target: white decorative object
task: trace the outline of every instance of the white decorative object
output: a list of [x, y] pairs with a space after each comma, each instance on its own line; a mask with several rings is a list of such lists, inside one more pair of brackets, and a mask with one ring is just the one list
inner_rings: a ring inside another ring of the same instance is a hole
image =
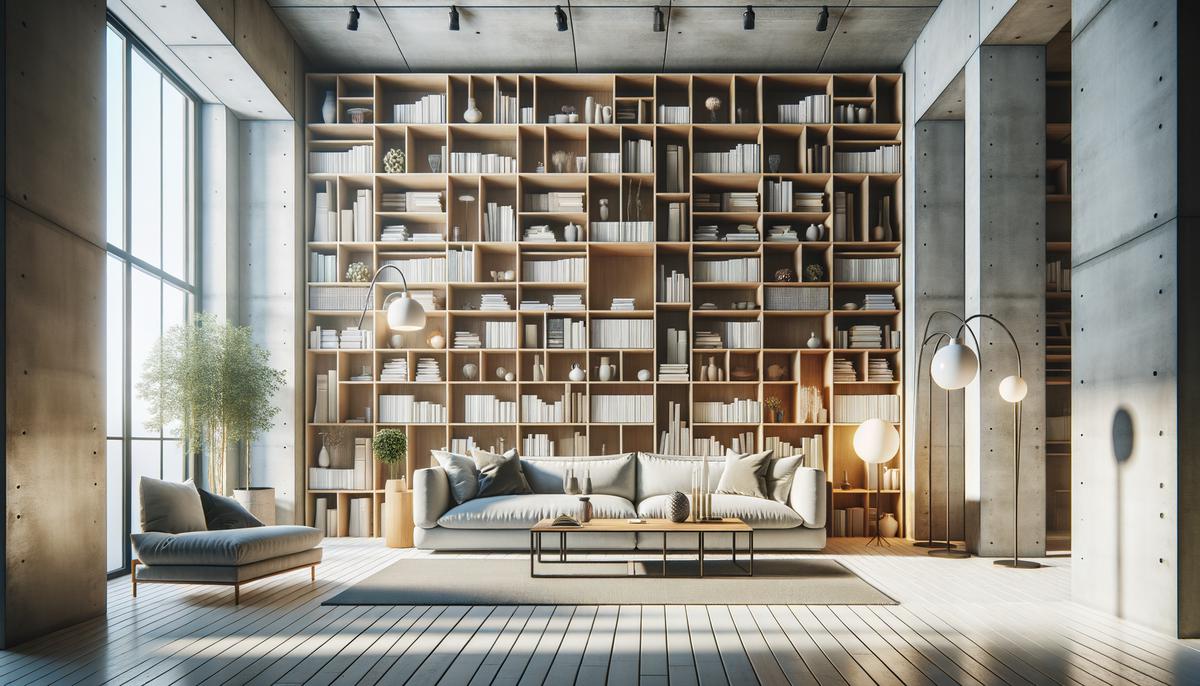
[[584, 113], [585, 119], [585, 123], [594, 123], [595, 109], [594, 98], [588, 95], [585, 99]]
[[616, 366], [611, 364], [610, 363], [610, 358], [606, 356], [602, 356], [600, 359], [600, 364], [598, 372], [599, 380], [603, 382], [610, 381], [616, 374]]
[[650, 370], [646, 369], [642, 369], [638, 371], [637, 376], [638, 380], [643, 382], [651, 380], [651, 374]]
[[318, 466], [324, 468], [330, 467], [331, 459], [327, 446], [323, 444], [319, 452], [317, 462]]
[[483, 117], [481, 110], [477, 107], [475, 98], [471, 96], [468, 100], [468, 105], [463, 114], [464, 120], [468, 123], [479, 123]]
[[389, 339], [389, 344], [392, 349], [398, 349], [403, 347], [403, 334], [392, 334]]
[[715, 96], [710, 96], [705, 101], [705, 107], [710, 113], [710, 120], [714, 123], [718, 122], [718, 113], [721, 107], [722, 102], [720, 98]]
[[593, 116], [593, 123], [601, 123], [603, 119], [603, 106], [599, 104], [596, 104]]
[[336, 123], [336, 99], [334, 91], [326, 91], [325, 97], [321, 109], [322, 118], [325, 124], [330, 124]]
[[579, 240], [578, 227], [572, 222], [568, 222], [564, 229], [564, 240], [567, 242], [575, 242]]
[[478, 372], [478, 366], [473, 363], [467, 363], [462, 366], [462, 374], [464, 378], [469, 381], [473, 381], [477, 378]]
[[806, 344], [808, 348], [813, 349], [820, 348], [822, 344], [821, 338], [817, 334], [815, 331], [810, 333], [810, 336]]
[[806, 228], [805, 238], [809, 241], [820, 241], [822, 234], [821, 228], [817, 223], [812, 223]]
[[1019, 376], [1011, 375], [1004, 378], [999, 385], [999, 392], [1002, 398], [1007, 402], [1012, 403], [1016, 403], [1021, 401], [1026, 397], [1028, 389], [1027, 383]]
[[586, 380], [586, 371], [580, 367], [579, 363], [573, 363], [568, 376], [571, 381], [580, 382]]
[[599, 212], [601, 221], [607, 221], [609, 216], [609, 201], [606, 197], [599, 200]]
[[576, 112], [572, 112], [567, 115], [567, 123], [579, 123], [579, 116]]
[[975, 378], [978, 370], [978, 358], [972, 349], [962, 344], [961, 339], [955, 338], [947, 345], [937, 351], [931, 363], [930, 372], [932, 379], [940, 387], [946, 390], [955, 390], [963, 388], [970, 384]]
[[607, 124], [611, 124], [613, 119], [613, 110], [612, 106], [606, 105], [602, 107], [603, 119], [602, 123]]
[[871, 108], [863, 106], [859, 106], [855, 112], [856, 119], [858, 123], [869, 123], [871, 115]]
[[882, 519], [878, 522], [879, 535], [886, 538], [895, 537], [898, 532], [899, 525], [893, 514], [889, 512], [884, 514]]
[[710, 356], [705, 370], [705, 378], [709, 381], [718, 381], [718, 371], [716, 366], [714, 357]]
[[439, 332], [435, 332], [429, 337], [428, 342], [429, 346], [434, 349], [441, 349], [445, 347], [446, 343], [445, 337]]
[[511, 382], [515, 381], [515, 374], [512, 372], [507, 372], [504, 377], [504, 381]]
[[504, 366], [498, 366], [495, 373], [497, 378], [501, 380], [504, 380], [508, 373], [508, 371]]

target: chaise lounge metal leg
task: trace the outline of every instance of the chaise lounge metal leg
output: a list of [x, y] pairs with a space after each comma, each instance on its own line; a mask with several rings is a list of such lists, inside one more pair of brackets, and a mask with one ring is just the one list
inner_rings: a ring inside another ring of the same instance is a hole
[[316, 578], [315, 574], [316, 568], [316, 564], [315, 564], [310, 567], [310, 578], [311, 582], [315, 583]]
[[240, 584], [234, 584], [234, 593], [235, 605], [240, 605]]
[[136, 568], [140, 561], [135, 559], [131, 561], [131, 575], [130, 573], [131, 581], [132, 597], [137, 598], [137, 577]]

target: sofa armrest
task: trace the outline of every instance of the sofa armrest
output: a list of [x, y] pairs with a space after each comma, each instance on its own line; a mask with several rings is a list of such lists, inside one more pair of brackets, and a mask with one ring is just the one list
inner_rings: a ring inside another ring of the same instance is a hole
[[820, 469], [801, 467], [796, 472], [789, 498], [789, 505], [803, 518], [803, 527], [813, 529], [823, 529], [826, 525], [826, 491], [827, 487], [825, 473]]
[[448, 478], [445, 471], [440, 466], [415, 470], [413, 476], [413, 519], [415, 526], [423, 528], [433, 528], [437, 526], [437, 522], [453, 505]]

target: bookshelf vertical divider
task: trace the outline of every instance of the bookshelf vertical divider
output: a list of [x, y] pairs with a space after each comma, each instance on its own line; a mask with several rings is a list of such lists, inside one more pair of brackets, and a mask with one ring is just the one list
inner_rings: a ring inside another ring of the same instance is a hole
[[[472, 440], [482, 448], [517, 448], [524, 454], [592, 455], [632, 451], [721, 454], [728, 448], [796, 453], [808, 446], [807, 464], [824, 468], [829, 482], [830, 533], [834, 533], [834, 510], [867, 507], [875, 478], [852, 451], [856, 424], [871, 415], [899, 421], [903, 415], [902, 301], [903, 89], [899, 74], [472, 74], [309, 74], [306, 81], [305, 410], [306, 517], [313, 524], [318, 501], [337, 512], [332, 534], [349, 535], [351, 503], [370, 500], [370, 535], [380, 535], [385, 469], [374, 462], [364, 489], [315, 489], [309, 475], [327, 444], [334, 469], [353, 468], [353, 443], [388, 427], [405, 431], [410, 441], [406, 475], [431, 463], [430, 451]], [[425, 331], [399, 335], [388, 331], [382, 302], [402, 286], [391, 271], [369, 292], [347, 270], [362, 274], [396, 263], [429, 313]], [[880, 507], [903, 522], [903, 488], [888, 479]], [[369, 296], [362, 345], [350, 332]], [[483, 121], [466, 123], [467, 95], [472, 91]], [[331, 90], [336, 104], [332, 122], [324, 122], [322, 106]], [[582, 382], [569, 378], [573, 364], [587, 371]], [[903, 454], [886, 466], [903, 474]], [[692, 433], [681, 437], [675, 418]]]

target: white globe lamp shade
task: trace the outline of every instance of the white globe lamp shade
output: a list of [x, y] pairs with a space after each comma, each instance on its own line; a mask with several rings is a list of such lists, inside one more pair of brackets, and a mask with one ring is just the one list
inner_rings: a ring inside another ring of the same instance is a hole
[[998, 390], [1002, 398], [1006, 401], [1012, 403], [1016, 403], [1020, 402], [1026, 397], [1028, 390], [1028, 386], [1025, 380], [1019, 376], [1015, 375], [1011, 375], [1006, 377], [1000, 382]]
[[405, 292], [391, 299], [386, 308], [388, 327], [393, 331], [417, 331], [424, 328], [426, 321], [426, 315], [423, 307]]
[[900, 435], [893, 425], [877, 418], [873, 418], [864, 422], [856, 429], [853, 440], [853, 445], [856, 453], [863, 461], [869, 464], [882, 464], [892, 459], [898, 451], [900, 446]]
[[978, 358], [973, 350], [962, 344], [960, 340], [956, 338], [947, 345], [938, 350], [931, 363], [930, 372], [934, 382], [940, 387], [946, 390], [955, 390], [964, 388], [974, 380], [978, 371]]

